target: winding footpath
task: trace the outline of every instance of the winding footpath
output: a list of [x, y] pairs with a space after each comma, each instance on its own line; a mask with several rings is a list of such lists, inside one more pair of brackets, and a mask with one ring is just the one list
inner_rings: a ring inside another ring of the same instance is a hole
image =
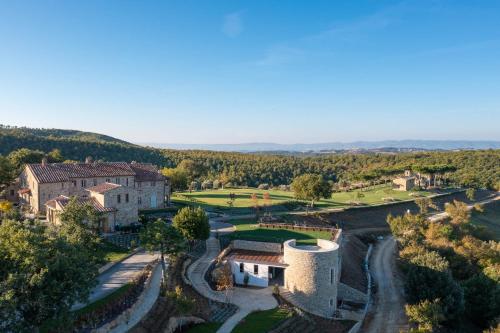
[[[206, 242], [206, 251], [204, 255], [188, 267], [187, 276], [191, 282], [193, 287], [202, 295], [212, 300], [225, 303], [226, 299], [224, 293], [220, 291], [215, 291], [211, 289], [204, 277], [210, 265], [220, 253], [219, 241], [214, 236], [215, 233], [226, 233], [235, 231], [233, 225], [215, 220], [211, 220], [211, 236]], [[272, 288], [253, 289], [241, 288], [235, 287], [229, 298], [229, 302], [238, 306], [238, 311], [225, 322], [216, 333], [230, 333], [238, 323], [250, 313], [254, 311], [273, 309], [278, 306], [277, 302], [272, 295]]]

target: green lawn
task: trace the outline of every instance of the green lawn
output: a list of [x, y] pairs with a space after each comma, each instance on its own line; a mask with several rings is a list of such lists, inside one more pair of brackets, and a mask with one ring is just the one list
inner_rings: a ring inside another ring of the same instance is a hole
[[239, 239], [268, 242], [283, 242], [290, 239], [296, 239], [299, 244], [315, 244], [317, 239], [331, 239], [331, 233], [324, 231], [302, 231], [282, 229], [275, 229], [259, 228], [255, 219], [242, 219], [240, 220], [231, 220], [230, 223], [234, 224], [236, 228], [235, 232], [226, 236], [232, 239]]
[[471, 220], [473, 224], [485, 227], [491, 234], [496, 241], [500, 241], [500, 201], [496, 201], [484, 206], [484, 213], [473, 211]]
[[[233, 189], [225, 189], [189, 192], [182, 192], [174, 193], [172, 197], [173, 202], [198, 204], [206, 208], [210, 208], [229, 209], [229, 194], [233, 192], [236, 196], [233, 205], [233, 210], [238, 211], [251, 211], [255, 204], [251, 197], [254, 192], [257, 196], [259, 206], [268, 206], [272, 209], [276, 209], [287, 210], [283, 205], [294, 200], [293, 192], [274, 190], [261, 190], [254, 188], [237, 188]], [[324, 199], [319, 201], [314, 205], [324, 208], [347, 207], [350, 203], [357, 202], [364, 204], [377, 204], [387, 202], [383, 200], [390, 198], [397, 201], [411, 199], [415, 198], [412, 193], [419, 195], [428, 195], [431, 193], [425, 191], [411, 192], [397, 191], [393, 190], [391, 185], [380, 185], [362, 191], [344, 192], [334, 193], [330, 199]], [[263, 198], [263, 194], [267, 192], [271, 197], [266, 203]], [[362, 197], [358, 197], [358, 192], [362, 193]]]
[[198, 324], [189, 329], [186, 333], [216, 333], [218, 329], [222, 326], [222, 323], [215, 323], [212, 322], [208, 323]]
[[101, 244], [102, 255], [103, 255], [106, 262], [114, 262], [119, 261], [129, 254], [130, 254], [131, 251], [127, 249], [120, 247], [108, 242], [104, 241]]
[[291, 316], [292, 314], [291, 312], [285, 309], [280, 308], [270, 309], [272, 310], [260, 311], [251, 313], [246, 317], [234, 328], [233, 333], [263, 333], [267, 332], [274, 327], [281, 321]]

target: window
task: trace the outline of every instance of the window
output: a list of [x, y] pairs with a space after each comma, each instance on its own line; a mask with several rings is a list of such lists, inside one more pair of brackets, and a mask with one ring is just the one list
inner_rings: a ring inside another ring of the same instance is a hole
[[330, 284], [333, 284], [334, 278], [334, 270], [332, 267], [330, 270]]
[[110, 183], [110, 178], [106, 178], [106, 182]]
[[119, 193], [117, 196], [117, 202], [118, 204], [121, 203], [121, 196]]
[[141, 182], [137, 182], [139, 188], [140, 186], [141, 188], [142, 184]]
[[239, 269], [240, 273], [243, 273], [244, 271], [244, 263], [240, 263], [239, 265]]
[[61, 188], [64, 188], [64, 182], [61, 183]]
[[142, 203], [142, 197], [138, 197], [138, 204], [141, 205]]
[[86, 187], [86, 181], [87, 180], [83, 179], [81, 181], [81, 187]]
[[334, 303], [333, 299], [330, 299], [329, 302], [330, 307], [334, 306], [333, 305], [333, 301]]
[[93, 185], [96, 186], [97, 184], [97, 179], [93, 179]]
[[10, 196], [14, 196], [15, 192], [12, 188], [10, 191]]
[[115, 180], [116, 184], [120, 184], [120, 179], [118, 176]]
[[77, 184], [76, 180], [73, 180], [72, 183], [73, 183], [73, 187], [76, 187], [77, 185]]
[[254, 274], [256, 274], [257, 275], [259, 270], [258, 269], [259, 266], [258, 265], [254, 265]]
[[156, 186], [156, 182], [153, 181], [149, 184], [152, 186]]
[[129, 195], [127, 192], [125, 195], [125, 202], [128, 203], [129, 201]]
[[129, 186], [129, 180], [130, 179], [126, 178], [126, 186]]

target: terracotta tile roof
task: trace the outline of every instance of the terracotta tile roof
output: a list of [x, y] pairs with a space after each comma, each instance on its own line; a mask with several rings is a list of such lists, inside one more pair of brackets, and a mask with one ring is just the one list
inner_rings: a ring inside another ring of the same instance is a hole
[[100, 184], [86, 189], [88, 191], [100, 193], [103, 193], [117, 188], [121, 187], [121, 185], [112, 183], [105, 182]]
[[237, 249], [234, 249], [225, 257], [229, 260], [233, 260], [253, 263], [257, 263], [280, 266], [281, 267], [288, 266], [284, 262], [282, 253], [277, 253], [257, 251]]
[[38, 164], [28, 164], [27, 166], [32, 172], [39, 183], [54, 183], [66, 181], [76, 178], [113, 177], [124, 176], [134, 176], [139, 181], [148, 180], [155, 181], [163, 180], [166, 178], [157, 172], [157, 168], [151, 164], [116, 162], [97, 162], [93, 163], [60, 163]]
[[[106, 212], [112, 212], [116, 211], [116, 208], [110, 207], [103, 207], [98, 201], [93, 198], [77, 197], [77, 201], [78, 203], [83, 205], [84, 204], [89, 203], [93, 206], [96, 211], [105, 213]], [[71, 198], [64, 196], [61, 195], [46, 202], [45, 205], [51, 208], [56, 208], [56, 204], [58, 204], [63, 208], [70, 202]]]
[[134, 163], [134, 162], [129, 165], [135, 174], [135, 177], [136, 181], [163, 181], [167, 178], [160, 173], [159, 173], [157, 168], [153, 165], [152, 164], [138, 163]]
[[31, 190], [28, 188], [23, 188], [19, 190], [18, 189], [18, 193], [21, 195], [26, 194], [31, 194]]

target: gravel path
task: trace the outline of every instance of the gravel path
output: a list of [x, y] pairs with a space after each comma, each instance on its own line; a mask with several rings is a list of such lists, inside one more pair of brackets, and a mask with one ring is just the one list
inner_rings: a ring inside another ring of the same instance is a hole
[[367, 316], [361, 329], [361, 332], [368, 333], [398, 333], [402, 330], [407, 329], [407, 321], [404, 310], [404, 306], [405, 302], [402, 293], [403, 290], [402, 283], [396, 274], [395, 265], [395, 256], [396, 242], [393, 237], [388, 237], [376, 245], [372, 257], [371, 267], [372, 275], [377, 286], [377, 291], [374, 297], [374, 305]]

